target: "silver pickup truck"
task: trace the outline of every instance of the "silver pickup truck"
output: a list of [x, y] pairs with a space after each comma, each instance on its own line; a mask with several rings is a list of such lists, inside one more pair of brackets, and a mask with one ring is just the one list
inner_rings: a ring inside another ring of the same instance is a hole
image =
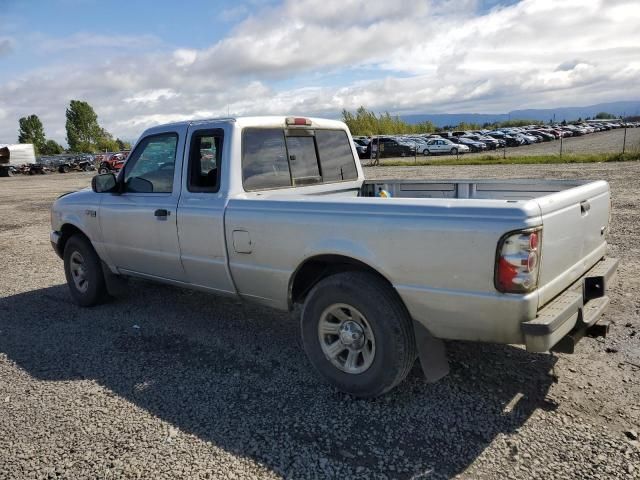
[[72, 299], [83, 307], [97, 305], [120, 287], [124, 277], [138, 277], [214, 293], [234, 296], [285, 311], [301, 306], [301, 335], [307, 355], [320, 374], [341, 390], [364, 398], [387, 392], [403, 380], [418, 356], [428, 381], [435, 381], [449, 372], [443, 340], [450, 339], [525, 345], [530, 352], [569, 351], [585, 333], [604, 334], [605, 326], [596, 322], [609, 301], [606, 294], [619, 262], [606, 256], [610, 204], [608, 184], [604, 181], [490, 180], [410, 180], [366, 181], [348, 128], [341, 122], [313, 118], [257, 117], [184, 122], [150, 128], [142, 135], [119, 175], [105, 174], [93, 177], [92, 188], [60, 197], [51, 208], [51, 245], [63, 260]]

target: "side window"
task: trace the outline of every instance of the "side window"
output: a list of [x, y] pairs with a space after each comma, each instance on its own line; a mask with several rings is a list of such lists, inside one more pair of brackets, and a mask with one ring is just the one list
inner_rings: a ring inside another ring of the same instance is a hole
[[178, 136], [174, 133], [167, 133], [147, 137], [140, 143], [130, 157], [126, 165], [124, 181], [126, 192], [141, 193], [171, 193], [173, 185], [176, 151]]
[[289, 170], [289, 164], [287, 160], [284, 133], [283, 129], [245, 129], [243, 133], [242, 152], [242, 161], [243, 183], [246, 190], [254, 190], [287, 187], [291, 186], [291, 178]]
[[223, 138], [221, 130], [212, 131], [203, 130], [192, 133], [189, 156], [188, 177], [189, 178], [187, 186], [189, 191], [194, 192], [217, 192], [219, 188], [220, 170], [222, 150]]
[[288, 136], [286, 139], [289, 156], [289, 162], [293, 184], [294, 186], [299, 185], [306, 185], [315, 183], [319, 183], [323, 180], [320, 175], [313, 136]]
[[354, 156], [348, 142], [348, 138], [346, 132], [339, 130], [318, 130], [316, 133], [316, 139], [322, 172], [323, 181], [336, 181], [357, 179], [357, 171]]

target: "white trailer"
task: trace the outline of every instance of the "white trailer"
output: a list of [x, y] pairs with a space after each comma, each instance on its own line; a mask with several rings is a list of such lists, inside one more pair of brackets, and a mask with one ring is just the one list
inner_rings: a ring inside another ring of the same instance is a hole
[[0, 144], [0, 177], [12, 176], [16, 168], [25, 164], [32, 164], [36, 162], [34, 148], [32, 144], [17, 144], [7, 145]]

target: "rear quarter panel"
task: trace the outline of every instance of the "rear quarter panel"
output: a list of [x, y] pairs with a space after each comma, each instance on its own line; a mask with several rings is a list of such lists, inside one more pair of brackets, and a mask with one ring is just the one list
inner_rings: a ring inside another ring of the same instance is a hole
[[[288, 288], [293, 272], [307, 259], [324, 254], [344, 255], [368, 264], [391, 282], [403, 299], [413, 317], [426, 325], [434, 335], [444, 338], [513, 342], [521, 341], [519, 323], [535, 314], [537, 294], [515, 297], [501, 294], [494, 289], [493, 280], [496, 246], [500, 236], [507, 231], [539, 225], [539, 209], [536, 203], [481, 200], [346, 198], [339, 199], [274, 195], [267, 198], [249, 196], [229, 200], [225, 219], [230, 268], [239, 294], [281, 309], [288, 309]], [[248, 231], [252, 244], [252, 253], [237, 253], [233, 248], [234, 231]]]

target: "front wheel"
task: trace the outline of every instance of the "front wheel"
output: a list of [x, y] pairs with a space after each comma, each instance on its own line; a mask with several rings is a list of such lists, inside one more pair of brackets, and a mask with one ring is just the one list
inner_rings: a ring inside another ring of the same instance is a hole
[[429, 149], [424, 149], [422, 153], [423, 153], [424, 156], [429, 156], [430, 154], [430, 153]]
[[406, 377], [416, 358], [416, 347], [411, 319], [395, 291], [382, 279], [372, 274], [361, 272], [345, 272], [329, 276], [314, 286], [304, 303], [301, 320], [302, 339], [305, 351], [314, 368], [331, 384], [340, 390], [358, 397], [369, 398], [383, 394], [396, 386]]
[[450, 151], [451, 155], [457, 155], [458, 153], [458, 149], [456, 148], [452, 148]]
[[88, 239], [81, 235], [74, 235], [67, 242], [64, 249], [64, 266], [66, 279], [72, 298], [76, 304], [85, 307], [97, 305], [104, 302], [108, 296], [100, 260]]

